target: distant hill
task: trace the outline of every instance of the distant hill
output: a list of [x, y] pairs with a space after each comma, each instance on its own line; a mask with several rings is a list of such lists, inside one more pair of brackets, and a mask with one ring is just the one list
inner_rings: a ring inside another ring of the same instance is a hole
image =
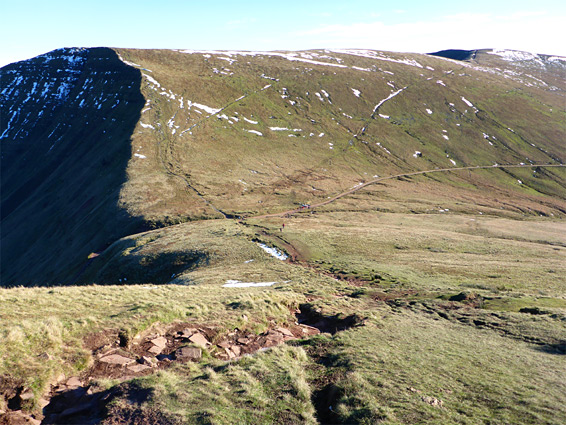
[[[101, 252], [119, 238], [145, 230], [193, 220], [248, 216], [283, 211], [304, 204], [313, 204], [378, 176], [439, 168], [502, 164], [559, 164], [565, 162], [566, 115], [564, 110], [566, 58], [511, 51], [481, 50], [448, 50], [428, 55], [359, 50], [318, 50], [295, 52], [255, 52], [69, 48], [58, 50], [1, 68], [2, 87], [0, 105], [2, 252], [2, 285], [67, 284], [82, 281], [90, 252]], [[475, 195], [463, 196], [465, 205], [474, 205], [473, 197], [506, 196], [508, 207], [518, 214], [566, 215], [564, 174], [550, 168], [533, 172], [507, 171], [507, 177], [486, 177], [473, 183]], [[447, 175], [440, 181], [447, 191], [462, 191], [462, 181]], [[419, 206], [415, 199], [406, 208]]]

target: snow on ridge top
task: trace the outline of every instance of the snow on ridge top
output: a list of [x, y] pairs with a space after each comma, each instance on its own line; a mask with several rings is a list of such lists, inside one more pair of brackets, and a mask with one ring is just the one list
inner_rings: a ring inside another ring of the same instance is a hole
[[530, 64], [534, 63], [541, 67], [545, 67], [549, 63], [555, 64], [559, 61], [566, 61], [565, 57], [541, 55], [534, 53], [522, 51], [501, 49], [492, 49], [492, 51], [487, 53], [500, 56], [505, 61], [511, 62], [515, 65], [523, 65], [523, 62], [527, 62]]
[[297, 52], [258, 51], [221, 51], [199, 50], [177, 50], [182, 53], [193, 54], [223, 55], [228, 57], [237, 56], [271, 56], [284, 58], [291, 61], [295, 61], [318, 65], [329, 66], [342, 68], [346, 68], [348, 66], [336, 63], [317, 61], [308, 58], [312, 57], [316, 57], [319, 59], [336, 59], [338, 62], [338, 58], [331, 58], [327, 56], [320, 56], [317, 54], [309, 54]]
[[332, 50], [332, 52], [346, 54], [356, 56], [364, 57], [374, 59], [399, 63], [420, 68], [423, 68], [423, 66], [415, 60], [406, 58], [400, 59], [393, 58], [385, 55], [383, 52], [371, 50], [355, 49], [338, 49], [336, 50]]
[[138, 64], [130, 61], [125, 60], [120, 54], [116, 52], [120, 61], [121, 61], [127, 65], [134, 67], [141, 68], [141, 65]]
[[79, 65], [83, 63], [86, 59], [85, 53], [87, 49], [83, 48], [60, 48], [47, 53], [37, 56], [37, 58], [45, 61], [46, 62], [57, 59], [63, 59], [69, 62], [69, 65]]
[[512, 50], [502, 49], [492, 49], [492, 51], [486, 53], [501, 56], [503, 60], [510, 61], [516, 61], [537, 60], [541, 60], [538, 54], [528, 52]]

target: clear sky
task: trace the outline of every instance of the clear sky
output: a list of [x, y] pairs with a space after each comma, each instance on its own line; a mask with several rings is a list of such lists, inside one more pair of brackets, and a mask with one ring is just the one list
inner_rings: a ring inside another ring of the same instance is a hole
[[504, 48], [566, 56], [566, 0], [475, 0], [471, 1], [441, 0], [382, 1], [378, 0], [211, 0], [0, 0], [0, 66], [35, 56], [60, 47], [88, 47], [95, 46], [149, 48], [173, 48], [203, 50], [303, 50], [317, 48], [367, 48], [381, 50], [412, 52], [429, 52], [446, 49]]

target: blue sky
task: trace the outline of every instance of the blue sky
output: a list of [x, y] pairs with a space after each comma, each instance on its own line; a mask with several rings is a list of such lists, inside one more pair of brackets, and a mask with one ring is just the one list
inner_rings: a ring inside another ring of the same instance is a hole
[[150, 48], [175, 48], [205, 50], [297, 50], [317, 48], [367, 48], [392, 51], [427, 52], [451, 48], [506, 48], [566, 56], [565, 30], [566, 16], [566, 2], [562, 0], [476, 0], [472, 2], [439, 1], [313, 0], [259, 1], [197, 0], [96, 0], [0, 0], [0, 66], [37, 55], [61, 47], [79, 46], [84, 47], [96, 46]]

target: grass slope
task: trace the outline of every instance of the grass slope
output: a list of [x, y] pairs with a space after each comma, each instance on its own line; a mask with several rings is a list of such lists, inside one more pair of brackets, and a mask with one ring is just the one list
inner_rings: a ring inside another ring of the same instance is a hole
[[[238, 329], [256, 334], [275, 326], [289, 326], [296, 321], [294, 310], [308, 304], [326, 316], [356, 314], [364, 319], [363, 325], [331, 335], [325, 334], [228, 363], [207, 355], [199, 363], [177, 364], [163, 371], [123, 384], [98, 379], [93, 389], [120, 388], [150, 393], [148, 400], [132, 405], [118, 396], [108, 407], [109, 423], [137, 412], [149, 418], [154, 411], [181, 423], [227, 423], [253, 421], [252, 414], [262, 423], [314, 422], [315, 418], [325, 423], [371, 423], [379, 419], [385, 423], [558, 423], [565, 414], [562, 406], [564, 355], [559, 353], [566, 338], [563, 324], [566, 314], [563, 223], [555, 220], [515, 220], [492, 216], [468, 215], [355, 213], [306, 214], [285, 220], [285, 231], [279, 231], [281, 219], [250, 220], [243, 224], [222, 220], [175, 225], [176, 233], [160, 229], [120, 241], [108, 252], [112, 273], [101, 268], [102, 283], [113, 283], [128, 266], [157, 252], [203, 252], [208, 261], [176, 275], [174, 284], [155, 285], [142, 280], [126, 285], [3, 289], [2, 294], [2, 345], [0, 375], [17, 378], [39, 398], [58, 374], [87, 377], [94, 354], [83, 346], [84, 339], [97, 332], [115, 328], [133, 338], [177, 320], [214, 326], [221, 336]], [[273, 258], [258, 247], [257, 240], [295, 254], [297, 260], [290, 264]], [[253, 282], [276, 281], [275, 286], [264, 288], [222, 288], [228, 279]], [[450, 300], [462, 292], [469, 295], [460, 301]], [[433, 398], [442, 401], [442, 407], [432, 406]]]
[[[548, 89], [482, 67], [420, 55], [399, 55], [374, 52], [374, 57], [360, 56], [359, 52], [347, 53], [318, 51], [273, 55], [187, 53], [172, 51], [120, 50], [120, 54], [146, 70], [141, 91], [149, 102], [141, 119], [144, 123], [134, 135], [134, 143], [154, 159], [133, 162], [129, 168], [129, 182], [123, 193], [123, 203], [135, 212], [158, 221], [174, 215], [190, 220], [192, 203], [181, 212], [177, 199], [168, 194], [159, 198], [159, 205], [147, 195], [163, 189], [164, 181], [152, 179], [166, 167], [168, 177], [176, 176], [175, 187], [191, 186], [182, 202], [193, 202], [196, 193], [203, 195], [197, 215], [218, 215], [209, 204], [229, 214], [243, 215], [285, 210], [302, 203], [314, 203], [374, 177], [418, 170], [475, 165], [564, 162], [561, 141], [564, 133], [563, 88]], [[564, 175], [547, 174], [542, 180], [555, 187], [542, 189], [532, 177], [520, 181], [490, 175], [482, 191], [511, 192], [515, 202], [522, 203], [526, 189], [531, 189], [530, 195], [547, 195], [550, 203], [564, 199]], [[216, 114], [188, 105], [188, 100], [222, 110]], [[441, 181], [450, 188], [461, 184], [450, 175]], [[557, 213], [563, 210], [563, 205], [556, 205]], [[414, 157], [415, 150], [421, 152], [421, 157]]]
[[[106, 423], [381, 423], [551, 424], [564, 422], [566, 279], [566, 175], [563, 167], [503, 168], [435, 172], [380, 181], [323, 206], [276, 217], [258, 217], [321, 201], [381, 176], [451, 167], [500, 164], [564, 163], [564, 86], [556, 87], [555, 64], [547, 64], [535, 74], [530, 62], [517, 67], [489, 52], [479, 52], [467, 63], [427, 56], [363, 51], [276, 52], [271, 54], [213, 53], [117, 49], [127, 66], [106, 49], [85, 51], [84, 67], [71, 75], [87, 79], [94, 64], [119, 69], [94, 91], [83, 121], [70, 121], [69, 133], [55, 144], [67, 172], [57, 172], [32, 191], [33, 179], [18, 187], [19, 170], [3, 165], [3, 189], [2, 284], [50, 283], [71, 280], [82, 285], [0, 288], [0, 414], [9, 420], [18, 408], [41, 419], [45, 403], [70, 376], [80, 378], [85, 397], [105, 397], [89, 419]], [[155, 371], [111, 374], [99, 368], [101, 352], [131, 355], [135, 343], [167, 334], [172, 325], [207, 329], [211, 345], [202, 349], [202, 358], [195, 362], [161, 361]], [[222, 358], [220, 342], [235, 335], [258, 337], [278, 328], [299, 329], [298, 321], [318, 326], [324, 333], [297, 339], [229, 361]], [[30, 172], [39, 162], [26, 166], [19, 145], [48, 158], [49, 136], [10, 137], [2, 151]], [[107, 177], [84, 162], [107, 154], [120, 160], [103, 163], [113, 174]], [[93, 132], [81, 128], [87, 120], [107, 121], [119, 113], [123, 120]], [[116, 92], [107, 105], [97, 99], [106, 83]], [[269, 255], [260, 244], [283, 251], [289, 258], [284, 262]], [[235, 288], [223, 286], [234, 280], [271, 286]], [[15, 98], [13, 105], [22, 104], [34, 85], [31, 81]], [[81, 110], [80, 84], [69, 110]], [[53, 422], [84, 419], [71, 411]], [[40, 204], [51, 193], [58, 212]], [[22, 74], [34, 61], [13, 67]], [[101, 254], [86, 262], [86, 255], [96, 249]], [[87, 143], [73, 144], [80, 135]]]

